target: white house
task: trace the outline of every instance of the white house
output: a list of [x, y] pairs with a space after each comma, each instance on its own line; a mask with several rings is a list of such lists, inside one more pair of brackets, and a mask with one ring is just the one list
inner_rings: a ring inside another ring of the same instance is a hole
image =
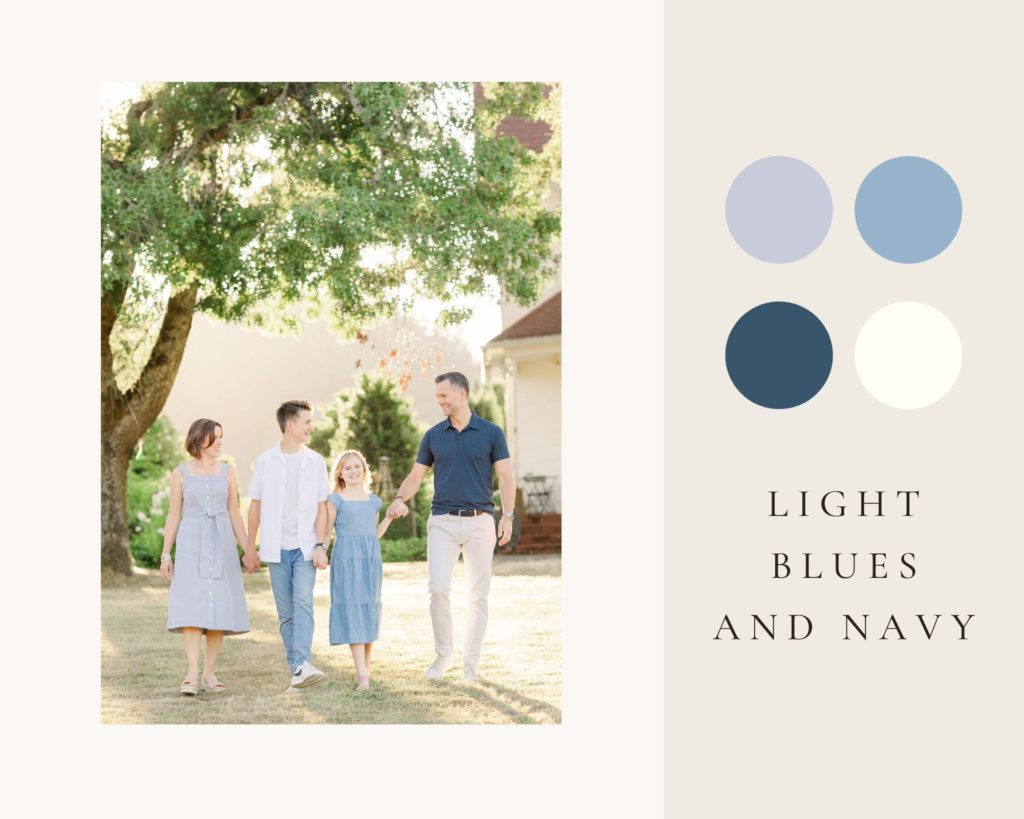
[[[517, 551], [561, 546], [561, 292], [560, 269], [556, 272], [535, 306], [522, 307], [506, 299], [502, 306], [502, 331], [483, 346], [485, 382], [504, 387], [506, 432], [519, 486], [523, 489], [528, 513], [522, 524], [522, 536]], [[499, 131], [517, 139], [530, 150], [541, 152], [552, 134], [547, 123], [510, 117], [499, 126]], [[553, 184], [546, 204], [553, 209], [560, 207], [560, 187]]]
[[527, 500], [532, 491], [550, 492], [546, 499], [538, 498], [534, 508], [557, 514], [561, 509], [561, 292], [558, 291], [505, 329], [484, 346], [485, 375], [488, 383], [503, 385], [505, 394], [506, 431], [513, 464]]

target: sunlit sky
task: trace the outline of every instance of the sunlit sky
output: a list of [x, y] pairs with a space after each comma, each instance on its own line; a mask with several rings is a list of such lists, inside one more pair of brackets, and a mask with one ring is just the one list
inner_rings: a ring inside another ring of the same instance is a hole
[[[460, 301], [457, 306], [465, 305], [473, 309], [472, 317], [462, 324], [454, 327], [436, 329], [444, 335], [460, 339], [469, 347], [475, 360], [480, 361], [482, 357], [481, 347], [501, 331], [501, 312], [495, 285], [495, 293], [488, 296], [481, 296]], [[137, 94], [141, 86], [141, 82], [106, 82], [101, 84], [101, 111], [103, 115]], [[435, 327], [437, 318], [444, 307], [452, 304], [445, 305], [436, 300], [422, 299], [415, 304], [412, 314], [417, 321], [428, 327]]]

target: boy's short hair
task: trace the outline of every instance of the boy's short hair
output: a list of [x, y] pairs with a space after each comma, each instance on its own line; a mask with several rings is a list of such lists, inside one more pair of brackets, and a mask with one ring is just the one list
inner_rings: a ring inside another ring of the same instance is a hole
[[309, 401], [301, 400], [294, 400], [283, 403], [277, 410], [276, 416], [279, 427], [282, 433], [284, 433], [288, 421], [298, 416], [300, 412], [304, 410], [312, 412], [312, 406]]

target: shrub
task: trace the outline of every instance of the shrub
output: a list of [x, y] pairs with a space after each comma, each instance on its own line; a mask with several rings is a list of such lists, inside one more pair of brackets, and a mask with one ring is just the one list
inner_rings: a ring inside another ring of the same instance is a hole
[[158, 568], [163, 546], [164, 530], [169, 500], [168, 476], [171, 470], [184, 459], [182, 440], [168, 419], [160, 416], [143, 436], [138, 450], [129, 467], [127, 487], [127, 504], [129, 520], [131, 552], [137, 565], [152, 568]]
[[478, 416], [499, 426], [504, 430], [505, 426], [504, 408], [504, 391], [501, 385], [486, 385], [482, 384], [473, 390], [469, 398], [470, 409]]
[[427, 557], [427, 542], [426, 537], [408, 538], [390, 538], [386, 535], [381, 542], [382, 562], [399, 562], [424, 561]]
[[358, 390], [345, 394], [344, 430], [344, 447], [360, 450], [366, 457], [372, 471], [376, 471], [380, 456], [388, 456], [393, 482], [400, 483], [411, 469], [420, 442], [421, 432], [414, 418], [410, 399], [399, 394], [395, 384], [386, 378], [372, 378], [363, 374]]
[[[385, 377], [364, 375], [356, 388], [340, 391], [324, 411], [322, 421], [314, 431], [310, 446], [324, 456], [330, 467], [337, 456], [345, 449], [357, 449], [365, 455], [374, 478], [372, 490], [382, 498], [386, 507], [393, 499], [394, 493], [412, 467], [422, 434], [413, 412], [410, 399], [401, 395], [396, 385]], [[417, 536], [425, 534], [432, 490], [432, 475], [427, 475], [416, 497]], [[387, 537], [398, 539], [412, 536], [412, 515], [393, 521]], [[378, 468], [380, 456], [388, 457], [393, 487], [390, 493], [383, 493], [379, 483]]]

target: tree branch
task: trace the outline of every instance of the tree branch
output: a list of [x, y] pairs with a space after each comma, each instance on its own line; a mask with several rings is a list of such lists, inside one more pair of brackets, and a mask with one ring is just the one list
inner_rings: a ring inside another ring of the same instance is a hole
[[349, 82], [339, 82], [338, 86], [344, 93], [348, 99], [355, 114], [370, 133], [377, 137], [377, 147], [380, 152], [380, 161], [371, 178], [371, 186], [377, 187], [383, 174], [385, 162], [390, 158], [390, 153], [377, 129], [367, 116], [365, 107], [359, 103]]
[[103, 340], [109, 340], [120, 309], [126, 297], [129, 282], [125, 280], [112, 283], [107, 291], [101, 294], [101, 335]]
[[141, 128], [141, 116], [152, 106], [152, 97], [147, 97], [138, 101], [131, 105], [128, 111], [126, 119], [127, 129], [129, 137], [129, 144], [127, 154], [133, 153], [139, 146], [142, 137]]
[[283, 93], [277, 94], [268, 91], [258, 95], [254, 99], [242, 106], [232, 106], [231, 114], [226, 120], [198, 132], [189, 146], [181, 156], [180, 163], [186, 164], [209, 147], [223, 140], [228, 136], [232, 125], [251, 120], [258, 108], [274, 104], [288, 92], [287, 84]]
[[121, 260], [129, 274], [122, 280], [113, 282], [106, 291], [101, 293], [101, 421], [104, 431], [117, 421], [123, 412], [121, 393], [117, 387], [114, 370], [113, 353], [110, 346], [110, 338], [120, 310], [126, 297], [130, 282], [131, 272], [134, 266], [134, 253], [124, 252]]
[[115, 433], [119, 444], [131, 447], [159, 415], [171, 390], [183, 356], [191, 326], [198, 293], [198, 284], [193, 284], [171, 296], [168, 303], [159, 335], [147, 362], [135, 384], [124, 395], [125, 413]]
[[365, 115], [365, 109], [358, 101], [350, 84], [346, 82], [339, 82], [337, 86], [344, 92], [356, 114], [363, 123], [369, 127], [370, 125]]

